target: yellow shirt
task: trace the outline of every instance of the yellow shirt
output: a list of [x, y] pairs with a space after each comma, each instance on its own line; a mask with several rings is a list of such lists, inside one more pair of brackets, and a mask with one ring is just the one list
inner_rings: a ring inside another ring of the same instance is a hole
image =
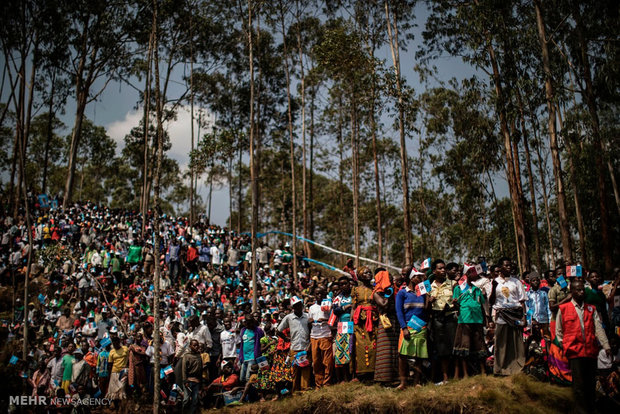
[[447, 279], [441, 284], [434, 280], [431, 286], [432, 288], [430, 295], [435, 298], [432, 304], [432, 310], [440, 311], [443, 310], [446, 304], [450, 304], [449, 308], [452, 308], [453, 289], [456, 283], [454, 280]]
[[109, 356], [108, 360], [112, 365], [112, 373], [117, 373], [124, 369], [128, 367], [128, 348], [125, 346], [121, 346], [119, 350], [112, 348], [110, 352], [109, 351]]

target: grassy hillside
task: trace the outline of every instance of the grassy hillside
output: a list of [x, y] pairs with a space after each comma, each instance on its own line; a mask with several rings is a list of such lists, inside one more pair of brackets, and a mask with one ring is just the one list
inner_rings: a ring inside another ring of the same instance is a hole
[[358, 383], [341, 384], [287, 398], [280, 401], [246, 404], [225, 410], [230, 413], [327, 413], [334, 414], [357, 413], [480, 413], [524, 413], [522, 414], [569, 412], [573, 405], [571, 389], [540, 382], [522, 374], [508, 378], [488, 376], [484, 377], [478, 376], [459, 381], [453, 381], [443, 386], [430, 385], [399, 391], [382, 387], [378, 385], [366, 385]]

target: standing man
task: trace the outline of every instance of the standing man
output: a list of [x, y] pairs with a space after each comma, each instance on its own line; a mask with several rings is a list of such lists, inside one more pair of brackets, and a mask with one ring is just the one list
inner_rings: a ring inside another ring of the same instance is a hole
[[201, 347], [200, 343], [195, 339], [190, 340], [189, 348], [190, 352], [186, 353], [180, 361], [179, 384], [184, 386], [189, 395], [189, 398], [183, 402], [183, 413], [195, 413], [198, 407], [199, 397], [199, 393], [201, 382], [203, 367], [201, 355], [200, 351]]
[[508, 257], [503, 257], [498, 261], [499, 271], [495, 293], [496, 300], [493, 306], [494, 322], [489, 325], [496, 325], [494, 353], [494, 375], [512, 375], [521, 371], [525, 363], [525, 346], [523, 340], [523, 328], [526, 324], [525, 309], [526, 296], [524, 287], [521, 281], [511, 276], [512, 262]]
[[449, 377], [448, 372], [452, 358], [454, 342], [457, 325], [457, 310], [452, 300], [454, 287], [456, 286], [456, 281], [448, 279], [444, 261], [439, 259], [432, 262], [431, 267], [434, 277], [429, 298], [431, 305], [431, 328], [430, 333], [434, 351], [433, 356], [441, 362], [442, 380], [437, 384], [440, 385], [448, 381]]
[[324, 287], [320, 287], [315, 290], [316, 293], [315, 302], [309, 309], [309, 320], [312, 325], [310, 336], [312, 353], [313, 369], [315, 379], [316, 387], [321, 388], [331, 382], [332, 375], [334, 368], [333, 345], [331, 330], [327, 322], [330, 315], [331, 309], [323, 309], [322, 304], [322, 300], [326, 297]]
[[581, 278], [571, 280], [570, 289], [572, 296], [571, 301], [560, 305], [556, 321], [556, 338], [562, 345], [565, 354], [568, 359], [572, 373], [572, 386], [578, 413], [595, 413], [595, 384], [597, 368], [596, 364], [600, 343], [607, 354], [611, 358], [611, 349], [602, 325], [600, 317], [594, 305], [584, 304], [585, 292], [584, 284]]
[[307, 359], [294, 358], [301, 352], [308, 351], [310, 343], [310, 334], [308, 314], [303, 312], [303, 302], [298, 296], [294, 296], [289, 300], [294, 312], [285, 316], [280, 323], [277, 329], [277, 335], [283, 339], [287, 339], [283, 332], [286, 328], [290, 328], [290, 357], [295, 359], [293, 370], [293, 387], [292, 391], [303, 391], [308, 389], [310, 385], [311, 367]]

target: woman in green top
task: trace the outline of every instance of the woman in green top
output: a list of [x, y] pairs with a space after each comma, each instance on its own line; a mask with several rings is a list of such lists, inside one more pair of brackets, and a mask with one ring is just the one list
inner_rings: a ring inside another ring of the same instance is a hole
[[[485, 359], [489, 353], [484, 340], [483, 327], [489, 319], [484, 310], [484, 306], [485, 296], [479, 288], [469, 283], [469, 276], [466, 282], [456, 287], [453, 292], [453, 302], [459, 309], [459, 313], [454, 345], [453, 352], [459, 361], [455, 364], [455, 378], [459, 378], [459, 365], [462, 367], [464, 379], [468, 377], [467, 366], [467, 357], [473, 357], [479, 360], [481, 373], [485, 375]], [[471, 271], [476, 272], [472, 267]], [[468, 270], [466, 277], [470, 271]]]

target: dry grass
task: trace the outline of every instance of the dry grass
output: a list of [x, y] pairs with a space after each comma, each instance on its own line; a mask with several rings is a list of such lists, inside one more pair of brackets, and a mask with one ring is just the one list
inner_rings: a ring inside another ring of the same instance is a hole
[[358, 413], [484, 413], [495, 414], [506, 413], [541, 414], [571, 411], [573, 403], [570, 389], [540, 382], [524, 375], [518, 375], [510, 378], [504, 378], [488, 376], [484, 377], [478, 376], [459, 381], [453, 381], [443, 386], [428, 385], [423, 387], [410, 388], [402, 392], [377, 385], [366, 385], [358, 383], [349, 383], [336, 385], [320, 390], [307, 392], [301, 395], [287, 398], [280, 401], [246, 404], [225, 410], [232, 413], [304, 413], [308, 414], [321, 413], [339, 414]]

